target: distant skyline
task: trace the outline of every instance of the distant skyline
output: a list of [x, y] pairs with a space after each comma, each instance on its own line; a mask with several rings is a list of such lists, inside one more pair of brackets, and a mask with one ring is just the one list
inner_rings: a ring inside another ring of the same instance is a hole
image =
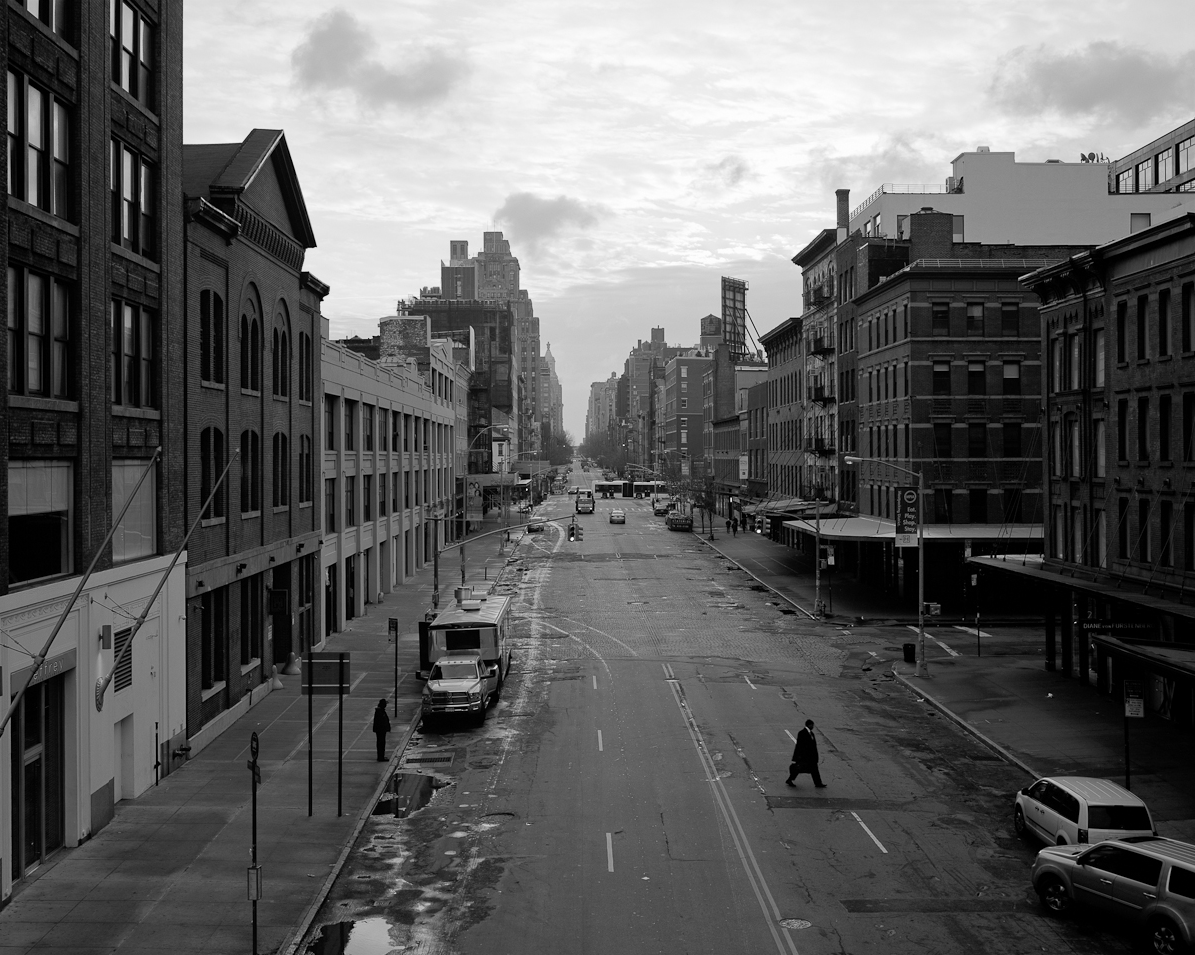
[[761, 333], [800, 311], [800, 274], [790, 257], [834, 219], [834, 189], [850, 188], [854, 206], [884, 182], [942, 183], [956, 154], [981, 144], [1017, 154], [1018, 161], [1077, 160], [1083, 151], [1117, 158], [1193, 117], [1195, 7], [1187, 0], [1052, 0], [865, 2], [610, 2], [598, 5], [542, 0], [511, 4], [365, 0], [349, 6], [313, 0], [207, 0], [185, 6], [185, 142], [240, 142], [252, 127], [285, 129], [318, 244], [305, 266], [332, 286], [324, 307], [334, 336], [374, 335], [397, 301], [435, 284], [453, 238], [479, 250], [483, 231], [500, 229], [510, 241], [563, 384], [565, 428], [582, 439], [589, 383], [621, 371], [628, 350], [662, 325], [670, 344], [696, 344], [700, 316], [720, 310], [720, 275], [748, 280], [747, 306]]

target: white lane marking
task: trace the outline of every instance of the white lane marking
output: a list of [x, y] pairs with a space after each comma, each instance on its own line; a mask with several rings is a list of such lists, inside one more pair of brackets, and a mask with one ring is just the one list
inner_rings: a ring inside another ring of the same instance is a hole
[[781, 914], [770, 891], [725, 787], [694, 718], [683, 696], [678, 682], [669, 680], [668, 685], [680, 710], [717, 805], [729, 830], [744, 871], [759, 904], [779, 955], [800, 955], [787, 928], [778, 929]]
[[671, 665], [666, 663], [662, 664], [665, 680], [674, 680], [675, 678]]
[[596, 690], [597, 688], [597, 682], [596, 675], [592, 675], [593, 685], [593, 689]]
[[852, 811], [851, 814], [854, 818], [877, 846], [883, 853], [887, 854], [887, 850], [878, 839], [866, 824], [864, 823], [856, 812]]
[[598, 748], [599, 752], [603, 752], [603, 744], [602, 731], [598, 729], [597, 736]]
[[[357, 687], [366, 676], [368, 671], [364, 671], [351, 685], [349, 692], [354, 691]], [[346, 663], [348, 662], [346, 659]]]
[[745, 682], [754, 690], [758, 688], [752, 683], [748, 677], [744, 676]]
[[[956, 657], [960, 655], [960, 654], [932, 635], [927, 632], [927, 637], [935, 643], [936, 643], [951, 656]], [[912, 625], [907, 625], [907, 628], [915, 632], [919, 632], [919, 628]]]
[[633, 656], [638, 656], [637, 652], [631, 647], [615, 637], [603, 631], [571, 618], [562, 616], [561, 619], [599, 634], [616, 643]]
[[614, 873], [614, 863], [612, 843], [612, 834], [607, 831], [606, 837], [608, 872]]
[[[973, 635], [977, 635], [977, 629], [960, 625], [955, 625], [954, 629]], [[979, 636], [985, 638], [991, 638], [993, 634], [979, 630], [978, 633]]]
[[795, 744], [796, 740], [792, 733], [786, 729], [785, 733], [791, 741]]
[[[582, 647], [596, 657], [606, 671], [608, 676], [612, 681], [612, 674], [608, 665], [604, 659], [599, 653], [578, 637], [554, 625], [542, 620], [535, 620], [536, 624], [549, 628], [567, 636], [571, 639], [579, 643]], [[594, 685], [596, 690], [596, 675], [594, 678]]]

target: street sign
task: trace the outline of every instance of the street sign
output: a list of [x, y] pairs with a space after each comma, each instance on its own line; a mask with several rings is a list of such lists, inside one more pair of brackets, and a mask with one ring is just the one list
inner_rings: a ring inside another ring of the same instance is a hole
[[[311, 660], [311, 674], [304, 673], [301, 680], [302, 693], [314, 695], [336, 695], [342, 692], [346, 694], [350, 692], [350, 653], [324, 651], [310, 653], [303, 658], [304, 667]], [[339, 682], [343, 675], [343, 685]]]
[[397, 639], [399, 630], [399, 619], [391, 616], [388, 620], [388, 634], [390, 638]]
[[1144, 689], [1142, 681], [1126, 681], [1124, 683], [1124, 706], [1126, 718], [1144, 718]]
[[255, 730], [251, 735], [250, 750], [253, 761], [257, 759], [259, 752], [259, 738], [257, 732]]
[[897, 487], [896, 537], [895, 546], [899, 548], [918, 546], [917, 536], [918, 532], [919, 504], [917, 487]]

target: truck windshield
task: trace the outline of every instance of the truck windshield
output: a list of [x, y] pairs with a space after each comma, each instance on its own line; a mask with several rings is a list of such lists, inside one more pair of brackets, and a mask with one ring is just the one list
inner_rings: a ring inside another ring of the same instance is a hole
[[477, 669], [475, 663], [454, 663], [438, 664], [433, 670], [431, 680], [464, 680], [477, 678]]

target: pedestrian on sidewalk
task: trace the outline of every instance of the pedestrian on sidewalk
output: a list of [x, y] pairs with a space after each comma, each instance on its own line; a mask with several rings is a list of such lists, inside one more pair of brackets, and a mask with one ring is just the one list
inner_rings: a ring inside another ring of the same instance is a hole
[[732, 524], [732, 520], [729, 518], [727, 518], [726, 523], [726, 532], [731, 533]]
[[372, 728], [376, 738], [377, 761], [386, 761], [385, 753], [386, 737], [391, 728], [390, 720], [386, 711], [387, 700], [383, 698], [379, 702], [373, 716]]
[[810, 719], [805, 721], [805, 727], [798, 732], [786, 783], [789, 787], [795, 786], [794, 778], [801, 773], [809, 773], [812, 777], [816, 788], [825, 788], [818, 769], [819, 755], [814, 730], [814, 722]]
[[732, 535], [737, 538], [737, 532], [739, 528], [739, 521], [737, 517], [732, 520]]

